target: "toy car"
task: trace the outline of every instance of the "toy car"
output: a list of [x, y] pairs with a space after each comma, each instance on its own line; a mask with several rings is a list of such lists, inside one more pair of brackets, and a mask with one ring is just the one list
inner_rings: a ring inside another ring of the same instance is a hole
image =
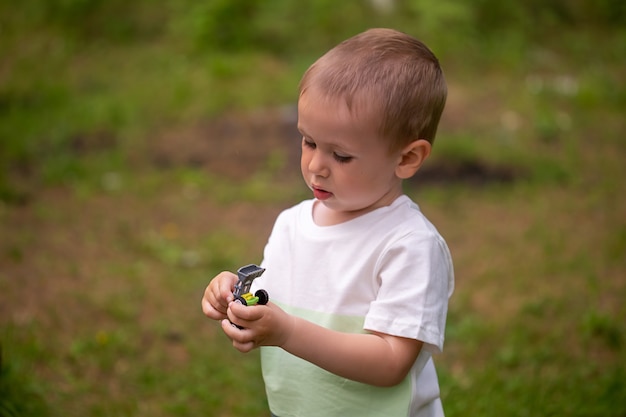
[[242, 304], [246, 306], [252, 306], [257, 304], [264, 305], [268, 303], [269, 299], [268, 293], [262, 289], [256, 291], [254, 295], [249, 292], [253, 281], [264, 273], [265, 269], [253, 264], [251, 264], [238, 269], [237, 273], [239, 280], [235, 287], [233, 294], [235, 298], [234, 301]]

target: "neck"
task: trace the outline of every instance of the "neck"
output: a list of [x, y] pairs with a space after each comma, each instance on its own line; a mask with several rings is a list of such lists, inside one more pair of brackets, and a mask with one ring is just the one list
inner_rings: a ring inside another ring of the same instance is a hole
[[313, 212], [312, 214], [315, 224], [319, 226], [331, 226], [340, 224], [352, 220], [375, 210], [379, 208], [391, 205], [402, 194], [401, 190], [397, 193], [387, 195], [382, 199], [371, 205], [362, 209], [350, 211], [343, 211], [330, 209], [322, 201], [315, 201], [313, 207]]

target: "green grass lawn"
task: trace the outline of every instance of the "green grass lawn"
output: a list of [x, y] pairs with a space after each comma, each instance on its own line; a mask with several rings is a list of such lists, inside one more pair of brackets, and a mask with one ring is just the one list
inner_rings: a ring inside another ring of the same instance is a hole
[[[47, 9], [27, 0], [19, 8], [0, 7], [0, 92], [0, 416], [268, 416], [257, 352], [243, 355], [232, 349], [219, 327], [201, 314], [200, 299], [209, 280], [218, 272], [261, 260], [262, 249], [277, 213], [308, 195], [298, 175], [296, 136], [286, 125], [301, 73], [322, 50], [361, 25], [386, 24], [415, 31], [408, 16], [360, 14], [361, 23], [349, 21], [354, 6], [312, 8], [307, 18], [321, 20], [319, 31], [286, 43], [293, 28], [270, 25], [272, 13], [291, 13], [290, 7], [277, 0], [275, 12], [263, 9], [258, 21], [229, 38], [231, 45], [205, 44], [207, 31], [224, 30], [214, 18], [230, 3], [214, 1], [188, 12], [174, 2], [165, 2], [162, 10], [117, 2], [66, 1]], [[426, 38], [436, 46], [451, 90], [432, 159], [406, 189], [447, 239], [455, 262], [457, 287], [450, 306], [445, 353], [435, 358], [447, 416], [626, 416], [626, 192], [625, 89], [623, 73], [626, 39], [623, 30], [564, 26], [536, 41], [513, 31], [496, 37], [465, 37], [471, 9], [443, 6], [422, 16]], [[102, 17], [127, 7], [136, 12], [107, 25]], [[433, 35], [451, 19], [466, 24], [439, 37]], [[270, 37], [255, 45], [257, 31]], [[315, 21], [303, 21], [302, 27], [317, 28]]]

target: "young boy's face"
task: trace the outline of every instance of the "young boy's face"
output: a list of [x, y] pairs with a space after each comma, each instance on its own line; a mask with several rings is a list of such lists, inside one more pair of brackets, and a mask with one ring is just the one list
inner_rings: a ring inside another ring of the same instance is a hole
[[351, 114], [345, 102], [341, 99], [329, 100], [313, 88], [309, 88], [300, 98], [298, 105], [298, 128], [302, 135], [302, 145], [301, 168], [304, 179], [316, 198], [322, 202], [326, 213], [338, 222], [347, 220], [381, 207], [390, 205], [402, 192], [401, 179], [396, 176], [396, 168], [401, 159], [401, 151], [390, 153], [388, 143], [378, 132], [376, 114], [364, 114], [360, 116]]

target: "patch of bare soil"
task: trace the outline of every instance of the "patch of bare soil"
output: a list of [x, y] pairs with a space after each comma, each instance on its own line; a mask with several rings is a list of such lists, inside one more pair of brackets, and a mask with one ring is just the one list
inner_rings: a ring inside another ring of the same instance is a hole
[[417, 174], [409, 180], [414, 184], [421, 184], [443, 185], [457, 183], [469, 185], [481, 186], [491, 184], [502, 184], [511, 183], [518, 179], [524, 175], [519, 168], [507, 166], [491, 164], [475, 160], [462, 160], [448, 161], [444, 160], [431, 164], [427, 164], [419, 170]]
[[239, 180], [247, 178], [266, 166], [269, 161], [277, 152], [286, 163], [283, 168], [292, 173], [297, 173], [299, 168], [300, 137], [297, 128], [297, 110], [294, 106], [275, 109], [266, 109], [244, 114], [238, 113], [226, 114], [219, 118], [189, 126], [185, 126], [157, 133], [150, 145], [147, 158], [152, 165], [161, 169], [180, 167], [202, 168], [216, 175]]

